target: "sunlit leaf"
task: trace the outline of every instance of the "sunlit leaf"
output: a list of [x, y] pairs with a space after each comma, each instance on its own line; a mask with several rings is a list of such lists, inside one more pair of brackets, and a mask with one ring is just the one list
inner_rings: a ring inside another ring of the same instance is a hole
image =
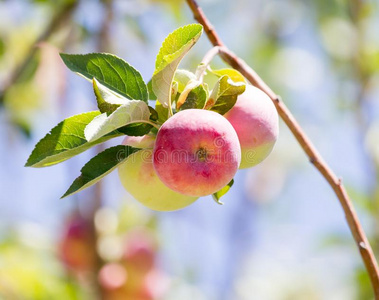
[[235, 82], [230, 79], [226, 74], [218, 80], [213, 89], [205, 105], [205, 109], [209, 109], [213, 111], [217, 112], [221, 114], [224, 114], [233, 107], [237, 100], [238, 95], [243, 93], [246, 88], [246, 84], [241, 82]]
[[100, 83], [94, 78], [93, 81], [93, 87], [97, 102], [98, 107], [101, 113], [106, 113], [110, 114], [114, 111], [120, 106], [127, 103], [129, 100], [125, 98], [123, 98], [114, 93], [109, 89]]
[[209, 68], [210, 72], [215, 75], [219, 77], [226, 75], [233, 81], [236, 82], [241, 82], [246, 83], [246, 81], [242, 74], [238, 71], [234, 69], [229, 69], [229, 68], [214, 70]]
[[129, 99], [140, 100], [147, 102], [148, 98], [148, 94], [146, 85], [142, 78], [141, 74], [137, 70], [120, 58], [112, 54], [100, 53], [94, 53], [82, 55], [73, 55], [60, 53], [61, 57], [68, 68], [72, 71], [78, 73], [87, 79], [91, 81], [95, 78], [103, 85], [121, 95]]
[[168, 107], [171, 105], [172, 83], [176, 69], [184, 55], [189, 51], [199, 38], [202, 32], [202, 26], [198, 24], [192, 24], [182, 27], [169, 34], [163, 43], [161, 48], [157, 56], [155, 70], [152, 79], [152, 89], [159, 100], [164, 107]]
[[150, 80], [147, 84], [147, 86], [149, 97], [148, 96], [149, 100], [157, 100], [157, 98], [152, 88], [152, 80]]
[[217, 203], [222, 205], [224, 203], [220, 201], [220, 198], [226, 194], [230, 189], [233, 185], [234, 183], [234, 179], [232, 179], [227, 185], [220, 190], [213, 194], [212, 196], [213, 198]]
[[129, 100], [126, 104], [122, 105], [116, 109], [113, 113], [108, 116], [106, 113], [96, 116], [86, 127], [84, 131], [85, 137], [89, 142], [96, 141], [96, 140], [113, 131], [129, 124], [134, 123], [148, 122], [150, 117], [150, 111], [146, 103], [142, 101], [134, 100]]
[[98, 140], [89, 143], [85, 138], [84, 131], [86, 127], [95, 117], [99, 116], [100, 112], [94, 111], [73, 116], [64, 120], [55, 127], [43, 138], [37, 143], [25, 166], [34, 167], [44, 167], [56, 164], [64, 161], [83, 152], [93, 146], [117, 136], [122, 135], [118, 132], [112, 132]]
[[[195, 108], [200, 109], [204, 108], [205, 103], [207, 99], [207, 91], [205, 86], [204, 88], [204, 85], [198, 83], [194, 88], [190, 84], [186, 87], [189, 87], [189, 89], [186, 88], [180, 96], [178, 101], [177, 103], [178, 105], [182, 102], [178, 102], [183, 101], [183, 103], [179, 106], [178, 107], [178, 109], [182, 110], [187, 109], [191, 109]], [[182, 97], [183, 100], [181, 100]]]
[[165, 122], [168, 118], [168, 108], [163, 106], [159, 101], [156, 101], [155, 108], [158, 114], [158, 121], [161, 123]]
[[196, 79], [196, 78], [195, 74], [187, 70], [182, 69], [178, 69], [175, 73], [174, 77], [174, 81], [177, 82], [178, 86], [178, 92], [181, 93], [182, 93], [190, 81], [195, 81]]

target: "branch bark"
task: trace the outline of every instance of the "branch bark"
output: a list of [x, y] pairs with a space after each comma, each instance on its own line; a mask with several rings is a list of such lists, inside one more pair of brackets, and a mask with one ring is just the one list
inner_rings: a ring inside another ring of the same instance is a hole
[[234, 68], [242, 73], [252, 84], [260, 89], [268, 95], [275, 105], [280, 116], [291, 131], [306, 154], [311, 162], [318, 170], [327, 181], [335, 193], [342, 207], [349, 227], [360, 253], [370, 278], [374, 293], [375, 299], [379, 299], [379, 270], [377, 262], [369, 242], [359, 220], [352, 203], [340, 178], [338, 178], [324, 160], [287, 107], [281, 100], [260, 77], [254, 70], [227, 48], [220, 38], [212, 25], [207, 18], [204, 13], [195, 0], [186, 0], [195, 18], [204, 28], [204, 30], [213, 46], [219, 46], [220, 55], [224, 61]]

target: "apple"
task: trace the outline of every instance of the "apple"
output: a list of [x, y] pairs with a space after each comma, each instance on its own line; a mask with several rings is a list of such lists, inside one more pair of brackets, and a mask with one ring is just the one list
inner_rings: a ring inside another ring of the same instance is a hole
[[127, 272], [125, 268], [120, 264], [116, 263], [106, 263], [99, 271], [98, 276], [98, 280], [100, 284], [104, 289], [109, 290], [115, 290], [121, 288], [126, 283], [127, 279]]
[[277, 139], [279, 131], [279, 121], [277, 111], [271, 99], [261, 90], [251, 85], [247, 85], [244, 93], [238, 96], [236, 104], [224, 116], [232, 125], [237, 133], [241, 148], [241, 160], [240, 169], [248, 168], [256, 165], [263, 161], [271, 152]]
[[197, 197], [209, 195], [218, 191], [230, 182], [238, 169], [241, 158], [241, 151], [237, 134], [229, 122], [221, 115], [215, 112], [201, 109], [188, 109], [180, 111], [166, 121], [161, 127], [158, 132], [154, 148], [153, 159], [154, 168], [158, 176], [166, 186], [179, 193], [185, 195]]
[[155, 140], [155, 136], [148, 134], [147, 135], [141, 136], [126, 136], [122, 143], [124, 145], [126, 145], [137, 148], [153, 148]]
[[88, 220], [86, 220], [79, 216], [74, 215], [68, 222], [64, 231], [62, 239], [59, 246], [59, 255], [66, 267], [75, 272], [84, 272], [92, 270], [96, 264], [96, 254], [93, 245], [93, 240], [92, 229]]
[[150, 232], [146, 230], [139, 229], [133, 231], [129, 233], [126, 239], [125, 248], [123, 257], [126, 267], [134, 270], [141, 273], [145, 273], [154, 267], [155, 263], [156, 249], [156, 243], [153, 236]]
[[124, 187], [136, 200], [151, 209], [159, 211], [172, 211], [184, 208], [194, 202], [198, 198], [182, 195], [168, 188], [158, 177], [154, 169], [152, 161], [152, 149], [145, 149], [132, 154], [118, 167], [119, 177]]

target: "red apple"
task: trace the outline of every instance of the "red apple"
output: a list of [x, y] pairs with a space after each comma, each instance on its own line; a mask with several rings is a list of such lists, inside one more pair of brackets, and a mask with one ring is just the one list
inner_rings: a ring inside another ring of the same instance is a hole
[[209, 195], [219, 190], [229, 183], [234, 176], [239, 166], [241, 158], [241, 151], [237, 134], [231, 125], [224, 117], [217, 113], [211, 111], [199, 109], [189, 109], [178, 112], [164, 123], [159, 130], [157, 136], [153, 154], [153, 160], [154, 168], [158, 176], [166, 186], [175, 191], [185, 195], [197, 197]]

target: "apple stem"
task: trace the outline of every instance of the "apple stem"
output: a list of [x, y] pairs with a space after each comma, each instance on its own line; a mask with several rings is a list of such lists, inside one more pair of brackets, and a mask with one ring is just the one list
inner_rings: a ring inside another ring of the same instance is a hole
[[168, 118], [169, 118], [174, 115], [172, 108], [171, 95], [170, 96], [168, 108]]
[[220, 47], [219, 46], [215, 46], [208, 51], [201, 62], [197, 68], [195, 75], [198, 81], [203, 82], [203, 79], [206, 72], [206, 70], [210, 63], [216, 55], [218, 55], [220, 51]]

